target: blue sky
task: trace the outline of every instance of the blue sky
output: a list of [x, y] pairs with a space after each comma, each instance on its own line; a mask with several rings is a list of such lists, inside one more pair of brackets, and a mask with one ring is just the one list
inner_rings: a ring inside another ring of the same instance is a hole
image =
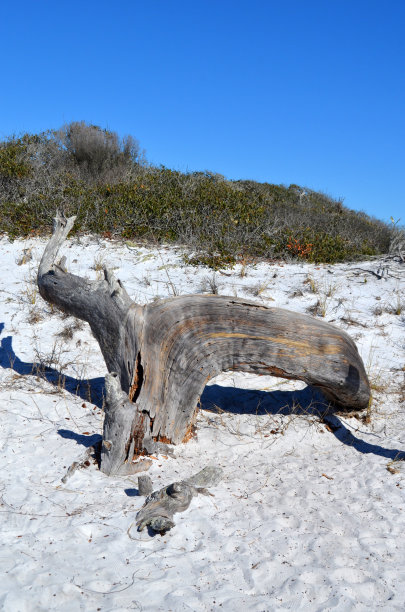
[[182, 170], [212, 170], [232, 179], [244, 178], [283, 184], [297, 183], [344, 199], [345, 205], [389, 221], [391, 215], [405, 224], [405, 94], [405, 2], [401, 0], [181, 0], [85, 1], [5, 0], [0, 7], [0, 48], [2, 64], [0, 99], [0, 138], [25, 131], [34, 132], [60, 127], [63, 123], [81, 119], [138, 138], [151, 162]]

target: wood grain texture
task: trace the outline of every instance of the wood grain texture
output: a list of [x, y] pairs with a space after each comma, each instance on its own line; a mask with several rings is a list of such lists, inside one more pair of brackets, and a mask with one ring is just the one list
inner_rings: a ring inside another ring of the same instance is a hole
[[137, 401], [138, 410], [148, 413], [152, 421], [151, 436], [158, 439], [162, 437], [176, 443], [181, 442], [193, 417], [200, 396], [208, 380], [222, 372], [230, 370], [274, 375], [286, 378], [297, 379], [322, 389], [328, 397], [341, 406], [356, 410], [367, 407], [369, 399], [369, 385], [362, 361], [353, 340], [346, 333], [332, 325], [314, 318], [278, 308], [268, 308], [238, 299], [220, 296], [193, 295], [174, 298], [145, 307], [143, 334], [139, 345], [143, 370], [143, 385]]
[[232, 370], [301, 380], [322, 390], [336, 405], [352, 410], [367, 408], [370, 397], [370, 388], [361, 358], [353, 341], [345, 332], [319, 319], [282, 309], [266, 307], [240, 299], [211, 295], [180, 296], [140, 307], [130, 299], [121, 282], [106, 268], [103, 281], [92, 281], [67, 273], [63, 262], [56, 263], [56, 258], [74, 220], [56, 215], [53, 235], [46, 248], [38, 271], [38, 287], [43, 298], [70, 314], [88, 322], [99, 344], [110, 374], [105, 378], [107, 391], [101, 469], [110, 475], [134, 468], [131, 464], [133, 455], [163, 452], [167, 443], [176, 444], [185, 440], [195, 419], [200, 396], [209, 380], [222, 372]]

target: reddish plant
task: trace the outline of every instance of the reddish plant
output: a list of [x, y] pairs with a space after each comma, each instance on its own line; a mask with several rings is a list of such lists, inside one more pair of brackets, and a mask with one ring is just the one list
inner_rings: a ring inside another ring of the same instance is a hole
[[301, 258], [305, 258], [311, 253], [313, 245], [310, 243], [300, 243], [297, 239], [290, 237], [288, 242], [287, 247], [292, 254]]

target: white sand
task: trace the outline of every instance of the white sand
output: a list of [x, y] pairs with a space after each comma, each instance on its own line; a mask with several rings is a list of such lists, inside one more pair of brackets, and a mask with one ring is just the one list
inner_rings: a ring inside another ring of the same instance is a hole
[[[378, 269], [378, 262], [332, 266], [261, 264], [248, 266], [244, 277], [239, 266], [214, 276], [220, 292], [304, 312], [319, 299], [327, 320], [348, 331], [356, 341], [375, 390], [370, 424], [351, 418], [336, 417], [331, 431], [312, 414], [313, 393], [302, 384], [269, 377], [223, 374], [206, 388], [198, 421], [198, 438], [175, 448], [176, 458], [157, 458], [149, 472], [156, 488], [190, 475], [210, 463], [224, 467], [224, 480], [211, 490], [215, 497], [197, 496], [187, 511], [175, 516], [176, 526], [164, 536], [128, 531], [144, 499], [138, 496], [136, 477], [108, 478], [93, 465], [77, 472], [64, 485], [60, 482], [67, 469], [102, 433], [101, 379], [106, 370], [97, 344], [85, 324], [68, 340], [56, 335], [75, 321], [63, 318], [37, 296], [34, 276], [46, 241], [40, 239], [10, 242], [4, 237], [0, 241], [1, 281], [0, 304], [0, 445], [0, 608], [6, 612], [42, 611], [201, 610], [405, 610], [405, 461], [395, 461], [405, 450], [404, 406], [405, 328], [404, 266], [392, 265], [395, 276], [380, 280], [368, 273], [354, 274], [353, 268]], [[163, 249], [159, 252], [85, 238], [65, 244], [69, 271], [96, 278], [97, 272], [88, 268], [104, 260], [110, 264], [135, 300], [141, 303], [169, 295], [201, 292], [213, 279], [212, 271], [182, 265], [181, 250]], [[61, 369], [67, 377], [64, 391], [33, 372], [33, 364], [41, 358], [56, 369], [45, 374], [56, 383]], [[19, 266], [17, 262], [26, 248], [32, 248], [33, 259]], [[308, 272], [319, 286], [319, 293], [311, 293]], [[402, 315], [386, 312], [402, 300]]]

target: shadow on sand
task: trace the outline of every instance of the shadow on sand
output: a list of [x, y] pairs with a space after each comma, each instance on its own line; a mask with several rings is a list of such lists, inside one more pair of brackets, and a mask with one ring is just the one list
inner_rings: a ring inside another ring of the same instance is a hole
[[[28, 376], [32, 375], [41, 377], [56, 388], [63, 386], [70, 393], [101, 408], [103, 407], [104, 389], [104, 377], [100, 377], [91, 379], [79, 379], [65, 374], [52, 367], [44, 366], [38, 363], [21, 361], [12, 348], [12, 336], [7, 336], [2, 339], [0, 345], [0, 367], [7, 369], [11, 369], [21, 376]], [[4, 323], [0, 323], [0, 334], [4, 327]]]
[[[278, 414], [289, 415], [315, 416], [321, 419], [340, 442], [353, 448], [360, 453], [365, 454], [371, 453], [392, 460], [405, 460], [405, 451], [397, 449], [388, 449], [376, 444], [369, 443], [356, 436], [341, 420], [338, 416], [329, 410], [327, 403], [319, 390], [308, 386], [301, 390], [295, 391], [283, 391], [277, 390], [270, 392], [255, 390], [248, 390], [230, 387], [225, 387], [214, 384], [206, 387], [201, 397], [202, 408], [209, 411], [216, 412], [221, 411], [234, 414], [274, 415]], [[364, 432], [367, 436], [370, 432]]]

